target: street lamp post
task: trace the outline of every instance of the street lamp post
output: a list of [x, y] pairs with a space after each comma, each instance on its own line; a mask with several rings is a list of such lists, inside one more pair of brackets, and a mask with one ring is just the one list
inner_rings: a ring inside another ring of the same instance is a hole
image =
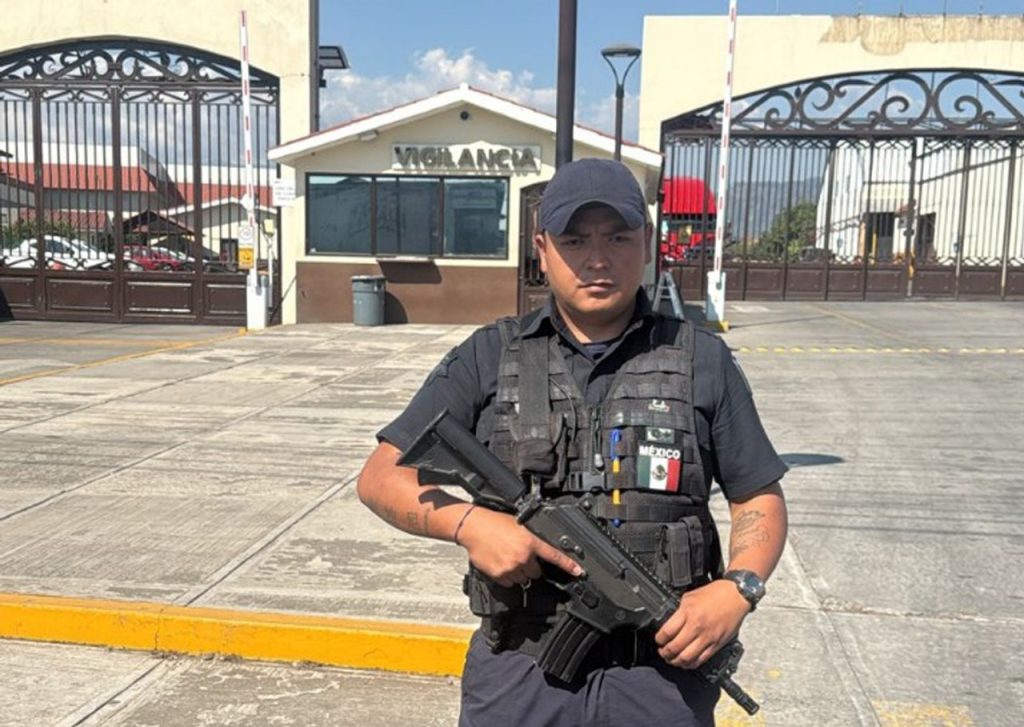
[[[622, 122], [624, 95], [624, 86], [627, 75], [641, 54], [641, 50], [634, 46], [621, 44], [607, 47], [602, 50], [601, 54], [612, 70], [616, 81], [615, 147], [614, 156], [615, 160], [621, 160], [622, 130]], [[615, 58], [629, 59], [620, 78], [618, 70], [612, 59]]]

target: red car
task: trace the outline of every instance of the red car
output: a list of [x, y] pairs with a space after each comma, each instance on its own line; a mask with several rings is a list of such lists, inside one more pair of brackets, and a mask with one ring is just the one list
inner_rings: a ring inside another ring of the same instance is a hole
[[182, 269], [186, 261], [183, 257], [167, 248], [137, 244], [124, 245], [124, 257], [133, 261], [146, 270], [153, 270], [174, 271]]

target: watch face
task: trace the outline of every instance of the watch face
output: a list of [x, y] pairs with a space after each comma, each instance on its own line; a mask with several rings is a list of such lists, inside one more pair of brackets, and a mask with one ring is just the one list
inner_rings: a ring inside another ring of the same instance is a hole
[[765, 587], [763, 581], [754, 573], [750, 571], [731, 571], [725, 574], [725, 577], [735, 582], [742, 595], [755, 605], [765, 594]]
[[749, 594], [749, 597], [759, 600], [763, 597], [765, 590], [764, 585], [760, 578], [753, 574], [748, 574], [743, 579], [741, 585], [745, 593]]

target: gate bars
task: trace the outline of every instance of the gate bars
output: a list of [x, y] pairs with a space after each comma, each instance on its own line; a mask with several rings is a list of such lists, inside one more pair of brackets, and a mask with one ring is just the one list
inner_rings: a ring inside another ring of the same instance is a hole
[[[910, 296], [1010, 298], [1024, 297], [1024, 189], [1020, 181], [1024, 133], [1024, 75], [971, 70], [924, 70], [883, 72], [812, 79], [736, 98], [732, 126], [732, 170], [724, 223], [728, 296], [749, 299], [892, 299]], [[672, 258], [661, 261], [672, 268], [687, 298], [701, 298], [714, 240], [717, 150], [713, 142], [721, 130], [721, 102], [672, 118], [662, 124], [662, 148], [665, 158], [660, 234], [679, 243]], [[701, 190], [680, 196], [679, 189]]]

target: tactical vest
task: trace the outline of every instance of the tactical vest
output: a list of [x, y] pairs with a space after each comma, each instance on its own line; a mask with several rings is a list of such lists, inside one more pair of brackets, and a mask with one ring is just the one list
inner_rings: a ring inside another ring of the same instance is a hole
[[[693, 391], [694, 329], [692, 323], [660, 317], [656, 320], [657, 338], [650, 350], [634, 356], [617, 370], [605, 399], [597, 406], [588, 406], [567, 365], [555, 336], [520, 337], [518, 318], [498, 321], [503, 341], [489, 450], [546, 497], [562, 502], [588, 494], [594, 499], [593, 514], [612, 528], [615, 536], [672, 587], [682, 591], [705, 584], [722, 567], [718, 535], [707, 506], [708, 492], [697, 439]], [[472, 569], [464, 582], [473, 612], [483, 617], [483, 632], [493, 650], [512, 648], [533, 653], [547, 626], [557, 619], [565, 595], [547, 581], [534, 582], [528, 590], [502, 587]]]

